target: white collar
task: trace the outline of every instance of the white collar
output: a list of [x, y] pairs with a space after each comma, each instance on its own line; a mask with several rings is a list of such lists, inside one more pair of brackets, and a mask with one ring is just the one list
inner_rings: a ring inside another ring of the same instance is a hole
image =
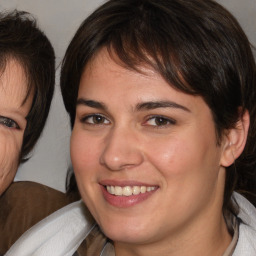
[[[77, 201], [57, 211], [34, 226], [21, 236], [21, 237], [10, 249], [5, 256], [30, 256], [34, 255], [41, 256], [70, 256], [74, 254], [79, 246], [95, 226], [96, 224], [88, 217], [86, 209], [82, 201]], [[234, 193], [234, 200], [238, 203], [240, 210], [238, 216], [242, 221], [239, 226], [239, 239], [235, 250], [232, 256], [249, 256], [256, 255], [256, 209], [242, 196], [237, 193]], [[114, 256], [115, 254], [113, 245], [108, 242], [101, 252], [101, 256]]]

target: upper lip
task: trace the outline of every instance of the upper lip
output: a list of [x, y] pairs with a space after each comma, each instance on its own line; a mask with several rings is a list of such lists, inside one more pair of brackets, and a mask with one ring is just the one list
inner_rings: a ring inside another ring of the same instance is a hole
[[103, 180], [99, 182], [101, 185], [106, 186], [118, 186], [122, 187], [127, 186], [158, 186], [155, 184], [151, 184], [143, 182], [131, 180]]

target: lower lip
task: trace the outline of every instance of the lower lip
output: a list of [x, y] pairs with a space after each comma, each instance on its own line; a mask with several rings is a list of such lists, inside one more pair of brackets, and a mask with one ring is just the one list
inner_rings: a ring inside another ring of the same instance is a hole
[[113, 195], [108, 192], [105, 187], [101, 185], [101, 189], [103, 193], [103, 195], [106, 201], [113, 206], [121, 208], [125, 208], [133, 206], [142, 202], [149, 198], [157, 189], [149, 192], [141, 193], [137, 195], [125, 196], [119, 196]]

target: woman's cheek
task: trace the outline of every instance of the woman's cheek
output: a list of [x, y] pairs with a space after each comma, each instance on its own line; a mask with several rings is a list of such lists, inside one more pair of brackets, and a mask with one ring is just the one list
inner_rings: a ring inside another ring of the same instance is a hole
[[12, 182], [17, 171], [18, 166], [19, 162], [19, 156], [21, 147], [21, 143], [18, 143], [15, 137], [11, 134], [0, 131], [0, 194], [5, 191], [5, 190], [10, 184]]
[[74, 130], [71, 136], [70, 150], [71, 158], [71, 159], [75, 172], [80, 172], [87, 168], [89, 168], [95, 161], [95, 148], [96, 146], [94, 141], [88, 136], [83, 135], [83, 133], [78, 131]]
[[150, 162], [159, 170], [165, 173], [165, 175], [174, 175], [179, 173], [182, 172], [182, 165], [186, 163], [185, 159], [188, 157], [186, 155], [188, 151], [188, 148], [181, 138], [181, 140], [180, 140], [172, 138], [170, 139], [167, 138], [165, 141], [156, 142], [155, 140], [151, 145], [147, 147], [146, 146], [147, 150], [146, 154], [149, 161]]

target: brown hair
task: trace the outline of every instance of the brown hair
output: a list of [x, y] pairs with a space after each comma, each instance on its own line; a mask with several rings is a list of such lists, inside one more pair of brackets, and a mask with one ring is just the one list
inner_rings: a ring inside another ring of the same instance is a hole
[[0, 13], [0, 70], [3, 72], [8, 61], [12, 58], [18, 61], [24, 69], [28, 82], [28, 88], [27, 97], [23, 100], [25, 101], [31, 92], [33, 95], [33, 100], [31, 109], [27, 117], [27, 125], [24, 134], [23, 143], [20, 156], [21, 161], [25, 161], [27, 156], [34, 146], [38, 139], [44, 127], [49, 111], [54, 90], [55, 78], [55, 57], [53, 48], [47, 37], [45, 35], [37, 26], [35, 19], [28, 12], [20, 12], [15, 10], [15, 11], [4, 13]]
[[101, 48], [107, 47], [110, 54], [115, 53], [126, 68], [138, 71], [141, 65], [147, 65], [155, 70], [173, 87], [185, 93], [201, 96], [211, 110], [215, 124], [218, 144], [224, 131], [233, 127], [247, 108], [250, 114], [251, 121], [247, 143], [244, 151], [234, 164], [226, 169], [226, 181], [223, 210], [225, 215], [238, 209], [232, 204], [231, 196], [234, 190], [242, 192], [253, 201], [255, 198], [249, 196], [256, 193], [256, 89], [256, 67], [248, 39], [235, 18], [225, 9], [214, 1], [210, 0], [173, 0], [169, 1], [163, 0], [110, 0], [101, 6], [82, 23], [68, 47], [62, 66], [61, 77], [61, 88], [65, 106], [70, 116], [71, 128], [74, 124], [77, 98], [80, 79], [84, 69]]

